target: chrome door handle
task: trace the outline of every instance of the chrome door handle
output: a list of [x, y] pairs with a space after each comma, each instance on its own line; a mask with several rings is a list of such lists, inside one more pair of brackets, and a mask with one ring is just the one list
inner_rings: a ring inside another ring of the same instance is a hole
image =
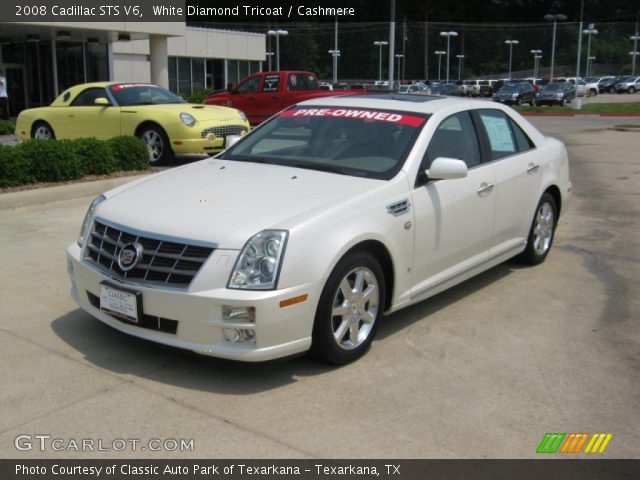
[[537, 164], [529, 164], [527, 169], [526, 172], [528, 173], [532, 173], [538, 170], [540, 166]]
[[478, 194], [481, 194], [489, 191], [493, 189], [495, 185], [495, 184], [492, 183], [488, 184], [483, 182], [480, 187], [477, 191]]

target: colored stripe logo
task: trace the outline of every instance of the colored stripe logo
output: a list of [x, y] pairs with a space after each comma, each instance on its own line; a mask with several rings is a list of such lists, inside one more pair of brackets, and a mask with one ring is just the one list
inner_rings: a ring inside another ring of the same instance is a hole
[[587, 453], [596, 454], [604, 453], [613, 436], [613, 433], [593, 433], [593, 434], [581, 432], [582, 433], [546, 433], [543, 438], [538, 447], [535, 453], [550, 454], [560, 453], [567, 454]]

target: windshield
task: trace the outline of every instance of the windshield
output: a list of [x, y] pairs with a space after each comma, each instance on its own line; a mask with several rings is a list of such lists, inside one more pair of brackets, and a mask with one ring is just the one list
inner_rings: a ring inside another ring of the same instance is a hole
[[508, 85], [504, 85], [500, 91], [500, 93], [518, 92], [521, 88], [519, 85], [515, 84], [506, 84]]
[[544, 91], [561, 91], [566, 89], [569, 85], [566, 83], [553, 83], [546, 85], [543, 90]]
[[418, 134], [429, 116], [421, 114], [381, 110], [357, 109], [346, 107], [304, 107], [290, 108], [251, 133], [241, 141], [224, 152], [219, 159], [274, 164], [341, 174], [388, 180], [400, 170]]
[[185, 103], [183, 99], [165, 89], [155, 85], [147, 84], [117, 84], [110, 87], [111, 92], [120, 106], [170, 104]]

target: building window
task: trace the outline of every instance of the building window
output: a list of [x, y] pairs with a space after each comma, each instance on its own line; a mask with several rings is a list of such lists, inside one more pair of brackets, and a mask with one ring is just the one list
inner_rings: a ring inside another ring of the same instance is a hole
[[177, 61], [176, 57], [168, 57], [168, 65], [169, 87], [169, 91], [176, 93], [178, 89], [177, 88]]
[[205, 74], [204, 70], [205, 60], [202, 58], [192, 58], [192, 86], [194, 91], [198, 89], [204, 88], [205, 84]]
[[191, 95], [191, 58], [184, 58], [180, 57], [182, 58], [178, 58], [178, 87], [177, 91], [178, 95]]

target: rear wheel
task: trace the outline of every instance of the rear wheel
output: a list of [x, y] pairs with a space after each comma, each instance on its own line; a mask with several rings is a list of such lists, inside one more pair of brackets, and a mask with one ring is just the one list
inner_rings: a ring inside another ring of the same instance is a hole
[[44, 140], [55, 139], [55, 134], [51, 126], [47, 123], [43, 121], [40, 121], [35, 123], [32, 129], [32, 138], [38, 140]]
[[629, 87], [628, 92], [629, 94], [633, 94], [635, 93], [635, 89], [632, 85], [632, 87]]
[[146, 144], [149, 155], [149, 160], [152, 165], [157, 165], [165, 163], [173, 156], [173, 152], [170, 146], [168, 137], [160, 127], [153, 125], [149, 125], [144, 127], [139, 131], [138, 136]]
[[383, 272], [378, 261], [369, 253], [362, 251], [349, 254], [340, 261], [329, 277], [320, 298], [314, 324], [311, 350], [314, 355], [321, 360], [334, 364], [344, 364], [355, 360], [364, 354], [369, 347], [377, 331], [379, 318], [384, 308], [385, 284]]
[[524, 251], [520, 255], [518, 259], [524, 263], [532, 265], [536, 265], [542, 263], [550, 251], [553, 241], [557, 219], [557, 207], [554, 199], [549, 193], [545, 192], [541, 198], [535, 212], [532, 224], [527, 241], [527, 245]]

